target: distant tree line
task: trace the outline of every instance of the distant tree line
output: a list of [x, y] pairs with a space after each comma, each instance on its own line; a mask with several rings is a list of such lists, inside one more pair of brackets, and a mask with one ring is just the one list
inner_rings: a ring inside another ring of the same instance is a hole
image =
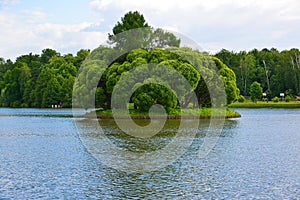
[[76, 56], [69, 54], [63, 55], [52, 49], [44, 49], [40, 55], [30, 53], [30, 54], [19, 56], [14, 63], [13, 61], [0, 58], [0, 106], [5, 107], [34, 107], [43, 108], [52, 107], [52, 105], [59, 105], [63, 107], [72, 107], [72, 92], [73, 86], [77, 72], [82, 63], [89, 54], [89, 50], [82, 50], [78, 51]]
[[263, 90], [268, 96], [269, 99], [279, 95], [281, 93], [285, 93], [285, 96], [289, 96], [292, 97], [300, 94], [300, 50], [295, 48], [289, 50], [279, 51], [274, 48], [269, 49], [265, 48], [261, 50], [255, 49], [247, 52], [245, 51], [235, 52], [224, 49], [214, 55], [217, 57], [235, 72], [236, 75], [237, 85], [242, 95], [246, 96], [250, 96], [250, 85], [255, 82], [260, 83]]

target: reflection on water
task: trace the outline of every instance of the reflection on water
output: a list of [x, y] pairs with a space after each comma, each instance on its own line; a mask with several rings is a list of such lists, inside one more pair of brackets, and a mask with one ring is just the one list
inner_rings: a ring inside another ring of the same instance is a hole
[[[203, 159], [198, 158], [197, 150], [202, 143], [208, 126], [208, 121], [203, 121], [192, 144], [185, 153], [171, 165], [158, 171], [143, 173], [128, 173], [115, 170], [104, 165], [95, 159], [86, 151], [79, 138], [72, 118], [64, 117], [71, 114], [71, 110], [47, 110], [47, 116], [37, 113], [44, 111], [36, 109], [0, 109], [0, 199], [142, 199], [234, 199], [296, 199], [300, 197], [300, 142], [299, 126], [300, 116], [300, 110], [268, 109], [261, 109], [257, 110], [243, 109], [238, 110], [242, 115], [241, 119], [226, 120], [224, 129], [216, 145], [209, 155]], [[148, 139], [137, 139], [122, 133], [112, 120], [101, 120], [100, 123], [107, 137], [120, 147], [129, 149], [133, 151], [150, 151], [161, 148], [172, 140], [178, 126], [176, 120], [168, 121], [164, 129], [160, 134]], [[83, 125], [88, 121], [82, 121]], [[100, 135], [94, 134], [94, 138]]]
[[[135, 152], [149, 152], [154, 151], [160, 149], [164, 147], [171, 142], [173, 138], [177, 133], [180, 124], [180, 120], [167, 120], [162, 130], [152, 137], [146, 138], [140, 138], [131, 136], [119, 129], [115, 121], [111, 119], [106, 119], [104, 120], [99, 120], [99, 124], [101, 127], [106, 137], [115, 143], [114, 144], [123, 149]], [[196, 138], [200, 138], [205, 136], [205, 131], [209, 126], [209, 120], [201, 120], [200, 124], [200, 128], [194, 130], [190, 129], [189, 131], [195, 131], [197, 136]], [[149, 124], [149, 120], [137, 120], [140, 125]], [[88, 129], [88, 125], [84, 128]], [[89, 123], [85, 122], [83, 119], [83, 123]]]

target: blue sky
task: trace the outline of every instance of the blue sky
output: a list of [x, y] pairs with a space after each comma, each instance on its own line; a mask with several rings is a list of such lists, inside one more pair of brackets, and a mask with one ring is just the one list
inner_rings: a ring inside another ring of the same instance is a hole
[[137, 10], [143, 14], [150, 25], [175, 31], [188, 37], [196, 42], [206, 51], [213, 53], [224, 48], [235, 51], [276, 47], [280, 50], [300, 47], [300, 0], [266, 0], [262, 1], [254, 0], [176, 0], [170, 1], [154, 0], [150, 1], [144, 0], [61, 0], [0, 0], [0, 57], [7, 59], [14, 59], [18, 56], [32, 52], [39, 53], [45, 48], [52, 48], [62, 53], [75, 53], [81, 49], [93, 49], [106, 41], [108, 32], [110, 32], [115, 23], [127, 12]]

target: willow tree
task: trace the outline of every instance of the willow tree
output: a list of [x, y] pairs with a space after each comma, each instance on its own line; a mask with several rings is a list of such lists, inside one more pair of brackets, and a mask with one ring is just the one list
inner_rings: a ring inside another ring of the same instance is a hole
[[[109, 50], [110, 48], [102, 46], [92, 52], [85, 62], [76, 82], [74, 91], [77, 95], [80, 101], [88, 104], [82, 106], [86, 108], [94, 102], [84, 100], [95, 93], [96, 105], [106, 109], [111, 109], [113, 95], [117, 100], [114, 105], [127, 105], [121, 102], [127, 100], [134, 104], [135, 109], [146, 111], [154, 104], [160, 104], [169, 112], [180, 107], [183, 108], [191, 104], [195, 105], [200, 103], [203, 106], [211, 106], [211, 93], [218, 94], [225, 89], [227, 97], [227, 104], [229, 104], [237, 99], [239, 92], [236, 86], [236, 78], [234, 72], [218, 59], [212, 57], [207, 54], [188, 48], [179, 48], [175, 47], [164, 49], [160, 48], [150, 49], [136, 49], [122, 55], [122, 59], [117, 58], [112, 62], [110, 55], [115, 54]], [[196, 93], [197, 100], [190, 98]], [[183, 84], [182, 79], [186, 81], [187, 84]], [[100, 73], [101, 77], [94, 76]], [[219, 79], [223, 82], [215, 81]], [[103, 55], [105, 51], [107, 55]], [[97, 88], [93, 88], [96, 84]]]

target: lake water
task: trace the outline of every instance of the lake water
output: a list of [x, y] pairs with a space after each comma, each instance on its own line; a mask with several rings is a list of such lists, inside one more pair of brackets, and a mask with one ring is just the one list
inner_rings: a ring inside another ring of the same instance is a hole
[[[300, 109], [235, 109], [242, 114], [242, 118], [226, 120], [223, 131], [215, 147], [205, 158], [199, 159], [197, 150], [205, 135], [207, 122], [203, 121], [194, 141], [186, 153], [169, 166], [157, 171], [138, 173], [122, 172], [111, 168], [98, 161], [87, 151], [78, 135], [71, 110], [14, 109], [0, 108], [0, 199], [283, 199], [300, 199]], [[120, 133], [113, 121], [105, 120], [101, 122], [109, 138], [124, 148], [147, 151], [158, 148], [168, 143], [174, 135], [176, 125], [169, 124], [165, 133], [153, 139], [157, 142], [139, 143]]]

